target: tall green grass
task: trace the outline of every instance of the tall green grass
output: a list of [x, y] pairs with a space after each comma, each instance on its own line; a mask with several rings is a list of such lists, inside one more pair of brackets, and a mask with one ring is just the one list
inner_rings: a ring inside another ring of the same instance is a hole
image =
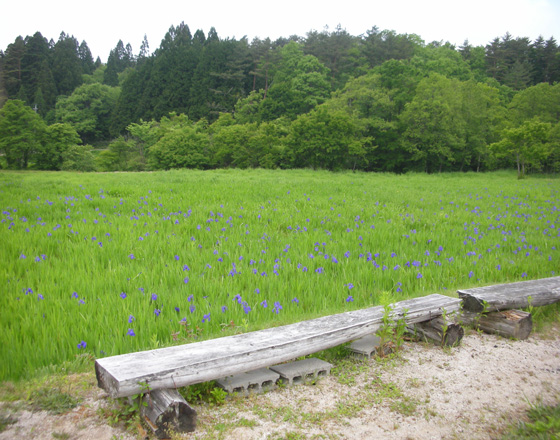
[[510, 173], [473, 174], [403, 175], [298, 171], [222, 170], [208, 172], [190, 171], [97, 174], [0, 172], [0, 319], [0, 380], [29, 376], [42, 367], [67, 361], [87, 351], [99, 357], [256, 329], [437, 292], [454, 295], [457, 288], [554, 276], [559, 270], [560, 180], [553, 178], [535, 178], [519, 181]]

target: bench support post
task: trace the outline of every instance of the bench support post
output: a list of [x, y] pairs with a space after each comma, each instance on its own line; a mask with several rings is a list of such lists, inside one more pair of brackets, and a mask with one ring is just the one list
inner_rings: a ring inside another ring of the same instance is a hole
[[415, 335], [421, 339], [431, 340], [438, 345], [451, 347], [459, 345], [464, 335], [464, 328], [459, 324], [454, 316], [439, 317], [425, 322], [418, 323], [411, 327], [407, 327], [408, 332]]
[[532, 316], [530, 313], [518, 310], [508, 310], [506, 311], [494, 312], [486, 314], [481, 314], [464, 311], [462, 319], [465, 324], [471, 325], [487, 333], [496, 334], [508, 338], [513, 338], [521, 340], [527, 339], [532, 329]]
[[143, 397], [143, 401], [140, 410], [141, 415], [154, 432], [159, 439], [170, 438], [170, 432], [181, 433], [195, 431], [197, 414], [195, 410], [191, 407], [188, 404], [178, 391], [174, 389], [161, 389], [152, 391]]

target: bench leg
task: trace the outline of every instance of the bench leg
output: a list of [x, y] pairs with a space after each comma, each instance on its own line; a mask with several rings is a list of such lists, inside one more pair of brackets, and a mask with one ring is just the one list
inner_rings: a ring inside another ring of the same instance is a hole
[[479, 329], [487, 333], [497, 334], [503, 337], [510, 338], [515, 338], [521, 340], [527, 339], [532, 330], [532, 315], [528, 312], [517, 310], [506, 310], [508, 311], [493, 312], [481, 315], [476, 313], [463, 311], [463, 320], [466, 324], [473, 325]]
[[170, 432], [182, 433], [185, 432], [193, 432], [196, 427], [196, 411], [191, 407], [187, 403], [177, 390], [173, 389], [162, 389], [152, 391], [144, 397], [144, 401], [140, 410], [142, 415], [157, 437], [161, 439], [170, 437]]

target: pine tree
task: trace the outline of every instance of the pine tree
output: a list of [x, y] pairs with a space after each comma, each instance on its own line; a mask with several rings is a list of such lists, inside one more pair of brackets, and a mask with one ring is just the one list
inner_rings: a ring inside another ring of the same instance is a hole
[[89, 75], [92, 74], [96, 67], [94, 62], [92, 54], [86, 42], [83, 40], [78, 49], [78, 55], [81, 61], [82, 67], [82, 72]]
[[8, 46], [4, 55], [3, 68], [3, 76], [4, 86], [8, 96], [8, 98], [15, 98], [19, 93], [22, 82], [23, 71], [22, 68], [22, 61], [25, 54], [25, 43], [22, 37], [18, 36], [14, 42]]
[[42, 72], [42, 68], [47, 67], [48, 69], [49, 52], [48, 41], [38, 32], [31, 37], [26, 37], [26, 48], [25, 53], [22, 59], [22, 80], [29, 95], [28, 98], [32, 100], [36, 93], [39, 86], [39, 78]]
[[119, 40], [116, 47], [112, 50], [111, 50], [108, 58], [106, 70], [105, 69], [103, 83], [112, 86], [118, 86], [119, 84], [118, 74], [135, 65], [135, 61], [131, 46], [128, 42], [125, 48], [123, 41]]
[[149, 45], [146, 34], [144, 35], [143, 41], [142, 41], [139, 54], [138, 57], [138, 62], [140, 62], [149, 56]]
[[53, 49], [52, 67], [53, 75], [58, 93], [62, 95], [70, 95], [74, 89], [82, 83], [82, 62], [79, 56], [78, 51], [79, 45], [77, 41], [73, 36], [69, 36], [62, 32]]
[[0, 110], [8, 99], [8, 95], [4, 84], [4, 55], [3, 51], [0, 50]]

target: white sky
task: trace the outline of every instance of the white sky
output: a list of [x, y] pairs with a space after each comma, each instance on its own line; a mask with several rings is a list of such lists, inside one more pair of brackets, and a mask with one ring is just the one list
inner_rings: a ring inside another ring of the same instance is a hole
[[184, 21], [193, 33], [200, 28], [206, 33], [213, 25], [221, 38], [232, 37], [239, 39], [245, 35], [251, 40], [255, 37], [274, 39], [294, 35], [304, 36], [311, 29], [321, 31], [327, 24], [332, 30], [339, 23], [352, 35], [359, 35], [376, 25], [380, 30], [389, 29], [400, 33], [417, 34], [426, 42], [444, 40], [460, 46], [467, 37], [472, 45], [484, 45], [509, 31], [514, 37], [527, 37], [534, 41], [540, 34], [546, 39], [553, 36], [560, 42], [560, 0], [344, 0], [340, 1], [316, 0], [163, 0], [153, 3], [125, 0], [98, 0], [91, 2], [78, 2], [74, 0], [37, 0], [17, 1], [5, 0], [0, 10], [0, 49], [4, 50], [19, 36], [33, 35], [38, 30], [45, 38], [57, 40], [61, 30], [76, 37], [80, 43], [85, 39], [95, 59], [98, 55], [104, 62], [120, 38], [131, 45], [136, 55], [145, 33], [148, 38], [151, 53], [158, 47], [169, 27]]

